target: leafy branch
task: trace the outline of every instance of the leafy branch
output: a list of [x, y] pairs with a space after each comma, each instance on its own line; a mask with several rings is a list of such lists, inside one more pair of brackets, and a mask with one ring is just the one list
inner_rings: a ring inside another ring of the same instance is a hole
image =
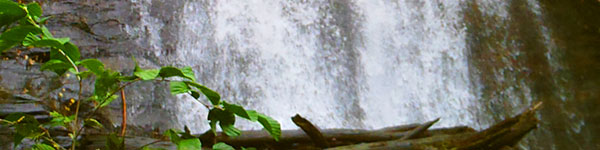
[[[70, 149], [74, 150], [77, 146], [77, 140], [86, 127], [102, 128], [102, 124], [92, 117], [100, 109], [108, 105], [116, 98], [119, 91], [123, 101], [123, 120], [121, 138], [112, 133], [108, 138], [107, 148], [114, 149], [122, 149], [126, 123], [126, 106], [124, 88], [139, 81], [150, 81], [169, 82], [170, 91], [173, 95], [182, 94], [188, 94], [209, 109], [208, 119], [212, 131], [216, 134], [217, 124], [227, 136], [238, 136], [242, 133], [234, 125], [237, 116], [244, 119], [261, 124], [268, 133], [277, 141], [281, 135], [280, 124], [275, 120], [254, 110], [248, 110], [239, 105], [223, 101], [217, 92], [197, 82], [195, 73], [190, 66], [181, 68], [169, 66], [162, 67], [158, 69], [144, 69], [140, 68], [134, 58], [135, 66], [133, 74], [128, 76], [104, 67], [103, 63], [96, 59], [88, 59], [80, 60], [81, 56], [78, 47], [70, 41], [70, 38], [55, 38], [44, 24], [49, 17], [42, 17], [43, 12], [41, 6], [37, 3], [22, 4], [7, 0], [0, 0], [0, 26], [3, 30], [0, 36], [0, 53], [18, 46], [44, 48], [50, 48], [50, 60], [41, 65], [40, 71], [49, 70], [60, 76], [71, 73], [76, 75], [79, 86], [76, 103], [76, 108], [73, 115], [68, 115], [55, 111], [49, 112], [52, 119], [49, 123], [39, 123], [33, 116], [20, 113], [11, 114], [4, 119], [0, 119], [0, 123], [16, 128], [14, 144], [16, 147], [25, 137], [37, 141], [33, 149], [65, 149], [53, 140], [46, 128], [60, 126], [67, 128], [72, 141]], [[186, 126], [184, 133], [174, 129], [166, 130], [165, 135], [180, 148], [199, 149], [201, 145], [198, 137], [192, 136]], [[89, 78], [94, 80], [94, 87], [93, 94], [87, 98], [82, 97], [83, 80]], [[90, 99], [94, 104], [92, 110], [86, 114], [79, 117], [81, 101]], [[227, 149], [232, 148], [224, 143], [218, 143], [213, 146], [214, 149]], [[211, 105], [205, 103], [202, 94]]]

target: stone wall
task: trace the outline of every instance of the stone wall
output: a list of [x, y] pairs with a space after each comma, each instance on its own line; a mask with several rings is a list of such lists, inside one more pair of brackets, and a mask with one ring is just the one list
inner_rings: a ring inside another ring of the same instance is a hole
[[[130, 57], [135, 56], [142, 68], [155, 68], [165, 65], [173, 59], [170, 55], [176, 49], [178, 28], [184, 1], [172, 0], [131, 0], [127, 1], [117, 0], [50, 0], [48, 1], [39, 1], [42, 5], [45, 16], [53, 16], [47, 23], [47, 28], [57, 37], [70, 37], [73, 42], [79, 46], [83, 58], [97, 58], [104, 62], [107, 67], [121, 71], [126, 74], [131, 74], [134, 64]], [[19, 52], [14, 49], [1, 54], [0, 69], [0, 118], [12, 112], [26, 112], [35, 115], [40, 118], [48, 118], [45, 110], [54, 109], [67, 112], [66, 107], [75, 107], [67, 102], [71, 98], [76, 98], [76, 93], [78, 86], [74, 77], [57, 77], [54, 73], [38, 71], [49, 50], [45, 49], [32, 49]], [[145, 82], [134, 84], [126, 89], [128, 104], [128, 134], [141, 134], [145, 131], [150, 131], [159, 126], [162, 130], [178, 126], [177, 110], [174, 104], [175, 97], [169, 93], [167, 84], [155, 82]], [[119, 127], [121, 120], [121, 102], [117, 100], [102, 112], [101, 122], [111, 130]], [[0, 149], [11, 149], [11, 143], [10, 131], [4, 127], [0, 127]], [[84, 95], [91, 95], [93, 88], [92, 81], [86, 81], [87, 85], [84, 85]], [[26, 58], [35, 58], [36, 62], [30, 65]], [[45, 102], [51, 105], [38, 105]], [[83, 106], [84, 110], [90, 107]]]

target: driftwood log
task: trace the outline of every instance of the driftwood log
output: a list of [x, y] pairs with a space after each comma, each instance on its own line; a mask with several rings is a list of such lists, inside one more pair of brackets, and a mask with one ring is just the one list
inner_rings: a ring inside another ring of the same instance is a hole
[[[224, 142], [237, 148], [244, 147], [254, 147], [258, 149], [315, 149], [338, 150], [386, 150], [390, 149], [405, 150], [444, 150], [448, 149], [463, 150], [489, 150], [510, 149], [524, 137], [527, 133], [536, 128], [538, 121], [535, 117], [535, 112], [539, 107], [541, 103], [539, 103], [534, 106], [515, 116], [504, 120], [484, 130], [478, 132], [471, 128], [462, 126], [447, 128], [429, 129], [438, 119], [420, 124], [414, 124], [390, 127], [374, 130], [348, 129], [319, 129], [307, 120], [297, 114], [292, 120], [302, 129], [296, 130], [283, 130], [281, 138], [277, 142], [270, 137], [266, 131], [242, 131], [241, 135], [237, 137], [229, 137], [221, 133], [214, 135], [211, 131], [201, 135], [198, 135], [204, 147], [209, 148], [215, 143], [220, 142]], [[173, 148], [175, 147], [164, 139], [160, 140], [159, 139], [135, 137], [127, 137], [125, 141], [127, 149], [134, 149], [146, 145], [153, 147]], [[93, 149], [103, 147], [105, 138], [101, 135], [86, 135], [87, 142], [82, 146], [86, 149]]]
[[540, 102], [533, 107], [520, 114], [496, 124], [482, 131], [474, 133], [464, 133], [452, 135], [436, 135], [425, 138], [410, 140], [400, 140], [402, 139], [388, 141], [376, 142], [361, 144], [336, 147], [326, 150], [386, 150], [390, 149], [401, 150], [406, 150], [437, 149], [444, 150], [448, 149], [457, 150], [495, 150], [509, 148], [513, 146], [525, 136], [529, 132], [537, 126], [538, 121], [535, 117], [535, 112], [541, 104]]

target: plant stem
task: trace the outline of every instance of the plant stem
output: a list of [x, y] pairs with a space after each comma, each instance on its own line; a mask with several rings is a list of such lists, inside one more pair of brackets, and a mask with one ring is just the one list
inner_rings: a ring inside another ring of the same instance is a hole
[[79, 70], [77, 66], [70, 57], [69, 57], [65, 54], [63, 50], [59, 49], [57, 50], [67, 59], [74, 69], [77, 74], [77, 78], [79, 82], [79, 86], [78, 99], [76, 103], [76, 109], [74, 119], [73, 121], [74, 125], [72, 129], [73, 135], [71, 150], [75, 150], [77, 135], [78, 137], [78, 130], [76, 130], [79, 126], [78, 120], [78, 116], [81, 98], [82, 90], [82, 80], [80, 76], [79, 75]]
[[75, 112], [74, 123], [75, 125], [73, 129], [73, 133], [74, 137], [71, 149], [74, 150], [76, 143], [77, 136], [79, 135], [79, 130], [74, 130], [77, 129], [79, 127], [78, 116], [79, 111], [80, 107], [80, 102], [82, 98], [82, 81], [79, 77], [79, 84], [78, 99], [76, 103], [76, 108]]
[[63, 150], [66, 148], [64, 148], [59, 144], [53, 140], [51, 134], [50, 136], [50, 132], [47, 129], [42, 126], [39, 126], [40, 129], [44, 130], [44, 133], [48, 136], [46, 137], [42, 137], [54, 145], [52, 145], [52, 146], [59, 149]]
[[124, 137], [125, 135], [126, 127], [127, 115], [126, 111], [127, 113], [127, 107], [125, 95], [124, 89], [121, 89], [122, 108], [122, 123], [121, 136]]
[[[119, 91], [127, 86], [128, 86], [133, 83], [141, 80], [139, 79], [135, 79], [137, 80], [134, 80], [123, 85], [118, 88], [110, 94], [109, 94], [107, 98], [103, 99], [100, 103], [102, 104], [103, 103], [109, 98], [116, 94]], [[87, 114], [84, 118], [88, 118], [92, 116], [90, 115], [96, 114], [96, 112], [97, 112], [99, 108], [98, 107], [94, 107], [94, 108], [91, 113]]]
[[0, 122], [4, 122], [10, 124], [15, 124], [15, 122], [6, 120], [0, 118]]

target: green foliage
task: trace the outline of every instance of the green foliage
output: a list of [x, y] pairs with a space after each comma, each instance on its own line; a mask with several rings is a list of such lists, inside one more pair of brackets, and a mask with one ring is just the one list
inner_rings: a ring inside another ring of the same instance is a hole
[[0, 37], [0, 53], [15, 46], [23, 41], [30, 33], [33, 34], [39, 33], [41, 31], [40, 29], [33, 26], [16, 26], [18, 27], [11, 28], [4, 32]]
[[4, 119], [11, 122], [12, 122], [11, 126], [15, 126], [15, 132], [13, 141], [15, 147], [20, 144], [23, 139], [25, 138], [36, 139], [43, 135], [44, 134], [42, 129], [40, 128], [40, 124], [33, 116], [24, 114], [25, 113], [14, 113], [9, 115]]
[[220, 95], [216, 92], [210, 89], [205, 86], [202, 85], [195, 82], [186, 82], [187, 84], [192, 86], [200, 90], [210, 101], [213, 105], [218, 105], [220, 102]]
[[23, 7], [19, 6], [20, 5], [16, 3], [11, 0], [0, 0], [0, 26], [3, 26], [8, 25], [26, 16], [28, 14], [27, 13]]
[[213, 145], [212, 149], [215, 150], [235, 150], [235, 148], [232, 148], [234, 147], [228, 145], [225, 143], [219, 142], [221, 143], [218, 143], [214, 145]]
[[52, 71], [59, 75], [63, 75], [70, 67], [71, 69], [71, 65], [67, 63], [60, 60], [52, 59], [54, 60], [50, 60], [42, 65], [41, 67], [41, 71], [48, 70]]
[[270, 135], [277, 141], [278, 141], [281, 134], [280, 124], [275, 120], [263, 114], [258, 114], [258, 120], [265, 130], [267, 130]]
[[209, 111], [208, 120], [213, 132], [215, 131], [216, 124], [218, 123], [221, 128], [226, 135], [231, 136], [233, 137], [241, 135], [241, 131], [233, 126], [235, 122], [235, 117], [233, 113], [229, 111], [226, 111], [218, 108], [214, 108]]
[[182, 81], [171, 81], [170, 84], [170, 91], [173, 95], [185, 93], [189, 92], [190, 90], [186, 83]]
[[91, 118], [86, 119], [84, 121], [84, 125], [90, 127], [94, 128], [99, 129], [103, 128], [103, 125], [95, 119]]
[[102, 74], [104, 71], [104, 64], [100, 61], [96, 59], [87, 59], [80, 61], [78, 64], [83, 66], [89, 70], [93, 73], [97, 75], [98, 74]]
[[[205, 96], [212, 106], [205, 105], [210, 109], [207, 117], [212, 130], [216, 131], [217, 123], [227, 136], [239, 136], [242, 132], [234, 126], [237, 116], [255, 122], [259, 122], [269, 134], [278, 140], [281, 133], [279, 123], [271, 118], [252, 110], [246, 110], [241, 106], [223, 101], [219, 93], [197, 82], [195, 73], [191, 67], [187, 66], [182, 68], [167, 66], [156, 69], [141, 69], [134, 57], [135, 67], [132, 75], [123, 75], [119, 72], [106, 68], [102, 62], [96, 59], [81, 59], [81, 55], [77, 46], [72, 43], [68, 37], [60, 38], [54, 37], [48, 28], [43, 25], [49, 16], [43, 18], [43, 10], [38, 3], [21, 4], [8, 0], [0, 0], [0, 28], [5, 29], [0, 36], [0, 53], [16, 46], [46, 48], [50, 49], [50, 59], [41, 66], [41, 71], [48, 70], [54, 72], [59, 76], [64, 76], [68, 71], [76, 76], [81, 85], [83, 79], [94, 77], [94, 90], [91, 96], [84, 99], [80, 93], [77, 105], [83, 99], [94, 101], [94, 111], [106, 106], [118, 97], [115, 93], [134, 82], [141, 81], [169, 81], [171, 94], [188, 94], [200, 101], [201, 94]], [[1, 121], [5, 124], [16, 128], [13, 141], [18, 146], [24, 138], [32, 139], [37, 142], [43, 141], [53, 144], [52, 146], [41, 143], [37, 143], [31, 148], [42, 150], [60, 148], [48, 133], [46, 127], [64, 126], [71, 130], [69, 134], [73, 140], [73, 145], [77, 145], [76, 140], [82, 127], [103, 128], [102, 124], [95, 119], [88, 116], [94, 116], [89, 114], [77, 121], [78, 111], [69, 116], [60, 113], [55, 110], [49, 113], [52, 118], [50, 122], [43, 124], [39, 123], [33, 116], [20, 113], [11, 114]], [[201, 144], [198, 138], [192, 135], [186, 126], [185, 131], [181, 132], [174, 129], [167, 130], [164, 134], [180, 149], [201, 149]], [[106, 149], [124, 149], [124, 139], [113, 133], [107, 136]], [[224, 143], [218, 143], [212, 147], [219, 150], [228, 150], [234, 148]], [[148, 146], [143, 149], [150, 149]]]
[[124, 138], [122, 137], [118, 137], [115, 133], [111, 133], [108, 137], [107, 135], [107, 142], [105, 146], [107, 149], [114, 150], [124, 150]]
[[176, 143], [177, 145], [177, 149], [180, 150], [196, 150], [201, 149], [201, 143], [199, 139], [197, 138], [193, 138], [191, 139], [186, 139], [182, 140], [178, 143]]
[[52, 120], [51, 120], [49, 125], [53, 127], [56, 126], [66, 126], [64, 125], [73, 121], [75, 116], [73, 115], [69, 116], [65, 116], [55, 111], [51, 112], [50, 113], [51, 118], [52, 116]]
[[32, 148], [32, 150], [55, 150], [52, 146], [44, 144], [40, 144], [42, 143], [38, 144], [35, 144]]
[[170, 129], [166, 131], [165, 131], [164, 135], [170, 139], [172, 143], [176, 144], [178, 150], [192, 150], [201, 149], [201, 143], [199, 139], [191, 135], [186, 126], [186, 132], [181, 132], [174, 129]]
[[230, 104], [226, 102], [223, 103], [225, 109], [231, 112], [240, 117], [247, 119], [251, 121], [257, 121], [258, 117], [258, 113], [256, 111], [252, 110], [246, 111], [242, 106], [233, 104]]
[[134, 72], [134, 74], [137, 78], [138, 77], [143, 80], [154, 80], [158, 75], [160, 70], [156, 69], [149, 69], [147, 70], [139, 70]]

